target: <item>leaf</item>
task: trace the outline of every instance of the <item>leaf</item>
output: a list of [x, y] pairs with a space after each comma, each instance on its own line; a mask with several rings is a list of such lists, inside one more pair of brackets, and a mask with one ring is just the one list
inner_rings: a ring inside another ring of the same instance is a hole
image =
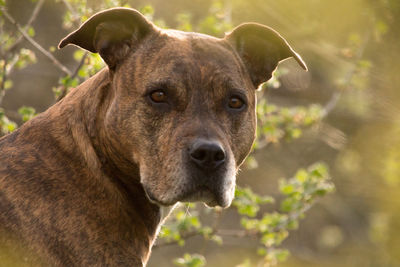
[[223, 240], [221, 236], [217, 235], [213, 235], [211, 238], [211, 240], [219, 245], [222, 245], [223, 244]]
[[173, 261], [174, 265], [184, 267], [200, 267], [205, 266], [206, 262], [205, 257], [199, 254], [190, 254], [186, 253], [183, 257], [179, 258], [178, 258]]
[[7, 90], [11, 88], [12, 88], [13, 84], [14, 83], [10, 80], [6, 80], [4, 84], [4, 89]]
[[5, 134], [6, 134], [13, 132], [16, 128], [17, 130], [17, 124], [7, 118], [3, 109], [0, 108], [0, 133]]
[[297, 172], [295, 176], [296, 180], [300, 182], [300, 183], [304, 183], [306, 180], [308, 176], [308, 174], [306, 170], [302, 169], [301, 169], [298, 171]]
[[290, 254], [288, 250], [284, 249], [280, 250], [275, 251], [275, 256], [278, 261], [278, 262], [282, 262], [285, 261]]
[[84, 55], [86, 53], [82, 50], [76, 50], [73, 55], [73, 57], [76, 61], [80, 61]]
[[280, 192], [285, 195], [289, 195], [293, 193], [294, 191], [294, 185], [292, 184], [288, 184], [285, 180], [281, 180], [280, 183]]
[[30, 37], [34, 37], [35, 35], [35, 31], [33, 27], [29, 27], [27, 31], [27, 33]]
[[19, 107], [18, 112], [22, 117], [23, 122], [25, 122], [31, 119], [36, 115], [35, 112], [36, 112], [34, 108], [32, 107], [31, 107], [24, 106], [20, 108]]
[[257, 249], [257, 254], [261, 256], [263, 256], [267, 254], [267, 250], [263, 247], [261, 247]]

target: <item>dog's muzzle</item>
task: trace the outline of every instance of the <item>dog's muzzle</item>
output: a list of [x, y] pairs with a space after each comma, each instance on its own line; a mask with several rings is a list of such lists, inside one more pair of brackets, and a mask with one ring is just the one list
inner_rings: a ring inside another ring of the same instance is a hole
[[190, 182], [192, 190], [188, 191], [183, 201], [201, 201], [205, 203], [209, 206], [217, 206], [225, 207], [229, 206], [232, 200], [235, 183], [235, 169], [232, 163], [230, 165], [229, 157], [227, 153], [220, 142], [215, 140], [209, 140], [201, 138], [197, 138], [191, 145], [188, 150], [188, 162]]
[[[216, 140], [210, 140], [202, 138], [198, 138], [186, 145], [186, 149], [182, 150], [182, 158], [178, 161], [181, 166], [177, 164], [176, 169], [171, 169], [172, 174], [168, 180], [169, 184], [163, 188], [161, 183], [145, 183], [144, 188], [149, 200], [160, 205], [167, 206], [174, 204], [179, 201], [182, 202], [203, 202], [207, 205], [212, 207], [216, 206], [227, 207], [231, 204], [234, 194], [236, 175], [236, 171], [234, 158], [229, 148], [224, 148], [222, 144]], [[141, 173], [141, 179], [146, 178], [147, 173]], [[142, 170], [151, 170], [149, 167]]]

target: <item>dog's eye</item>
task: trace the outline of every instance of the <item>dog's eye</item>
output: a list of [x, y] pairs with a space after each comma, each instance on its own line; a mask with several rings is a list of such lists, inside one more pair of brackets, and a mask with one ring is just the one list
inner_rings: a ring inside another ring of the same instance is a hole
[[161, 90], [156, 90], [158, 91], [155, 91], [150, 94], [150, 98], [153, 102], [157, 103], [161, 103], [166, 102], [167, 98], [166, 94], [165, 92]]
[[234, 96], [230, 97], [228, 104], [229, 108], [234, 109], [241, 109], [244, 105], [244, 101], [238, 97], [237, 96]]

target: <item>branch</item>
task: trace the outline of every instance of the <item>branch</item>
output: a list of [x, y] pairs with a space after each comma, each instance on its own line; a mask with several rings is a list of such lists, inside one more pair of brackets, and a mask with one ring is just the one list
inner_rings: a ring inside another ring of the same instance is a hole
[[1, 77], [0, 94], [0, 107], [3, 99], [5, 95], [5, 85], [7, 77], [7, 69], [6, 71], [7, 65], [8, 63], [6, 59], [4, 59], [4, 63], [3, 67], [1, 71], [2, 77]]
[[[179, 243], [179, 240], [172, 240], [174, 241], [169, 241], [156, 244], [152, 247], [153, 250], [162, 247], [168, 246], [175, 245]], [[181, 239], [185, 240], [185, 241], [190, 238], [197, 236], [201, 236], [202, 234], [198, 231], [192, 231], [181, 235]]]
[[233, 237], [240, 238], [253, 235], [251, 233], [245, 230], [239, 229], [220, 229], [216, 231], [217, 236], [218, 235], [227, 236]]
[[[355, 73], [357, 68], [356, 67], [357, 62], [361, 60], [365, 51], [367, 44], [368, 44], [371, 37], [371, 31], [368, 31], [365, 35], [362, 44], [358, 50], [354, 60], [354, 64], [352, 66], [351, 70], [349, 70], [346, 74], [344, 78], [344, 84], [346, 84], [350, 83]], [[336, 106], [342, 94], [343, 90], [336, 90], [333, 94], [331, 98], [324, 106], [322, 112], [322, 118], [323, 118], [330, 114], [332, 111]]]
[[79, 63], [74, 72], [71, 76], [71, 78], [75, 78], [77, 75], [80, 69], [84, 64], [86, 57], [87, 59], [88, 53], [89, 52], [85, 52], [85, 53], [82, 57]]
[[1, 10], [8, 21], [16, 27], [17, 29], [27, 41], [28, 41], [37, 49], [43, 54], [51, 60], [53, 64], [66, 74], [68, 75], [72, 75], [72, 72], [65, 66], [61, 63], [50, 53], [45, 49], [26, 33], [10, 14], [3, 8], [1, 8]]
[[[253, 234], [249, 232], [244, 230], [234, 230], [218, 229], [222, 217], [223, 211], [222, 209], [219, 209], [215, 211], [215, 215], [213, 224], [211, 230], [210, 236], [217, 235], [221, 235], [235, 237], [243, 237], [252, 235]], [[181, 239], [186, 240], [198, 236], [203, 236], [202, 232], [198, 230], [187, 232], [181, 235]], [[171, 240], [173, 241], [169, 241], [155, 244], [152, 249], [156, 249], [162, 247], [174, 245], [178, 244], [180, 240]]]
[[[70, 78], [73, 79], [76, 77], [80, 69], [83, 65], [88, 55], [88, 51], [87, 53], [86, 51], [79, 63], [74, 72], [71, 76]], [[60, 85], [58, 91], [59, 89], [61, 93], [60, 94], [57, 98], [56, 101], [57, 102], [59, 101], [66, 96], [68, 87], [64, 85]]]
[[80, 16], [75, 10], [71, 4], [66, 0], [62, 0], [62, 1], [66, 7], [72, 15], [72, 19], [74, 24], [76, 25], [74, 26], [79, 26], [80, 22]]
[[[29, 19], [27, 23], [23, 28], [25, 29], [23, 30], [29, 29], [29, 28], [36, 19], [41, 9], [44, 2], [44, 0], [39, 0], [36, 4], [30, 18]], [[22, 41], [24, 37], [21, 34], [18, 39], [15, 42], [6, 52], [6, 53], [10, 52], [12, 53]]]
[[[212, 231], [210, 235], [219, 235], [232, 237], [236, 238], [240, 238], [253, 236], [257, 236], [258, 234], [256, 233], [240, 229], [216, 229]], [[198, 236], [203, 236], [202, 232], [196, 231], [191, 231], [181, 235], [181, 239], [186, 240]], [[169, 246], [178, 244], [180, 242], [177, 240], [172, 240], [174, 241], [169, 241], [155, 244], [152, 249], [157, 249], [157, 248]]]

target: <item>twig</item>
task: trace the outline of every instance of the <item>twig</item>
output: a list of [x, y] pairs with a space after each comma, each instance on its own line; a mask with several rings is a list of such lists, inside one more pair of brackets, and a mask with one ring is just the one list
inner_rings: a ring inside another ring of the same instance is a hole
[[[179, 240], [172, 240], [174, 241], [169, 241], [156, 244], [153, 246], [153, 250], [158, 248], [173, 245], [175, 245], [179, 243]], [[200, 236], [202, 234], [198, 231], [190, 231], [192, 232], [188, 232], [182, 235], [181, 234], [181, 239], [187, 240], [188, 239], [196, 236]]]
[[216, 232], [217, 235], [228, 236], [233, 237], [240, 238], [244, 237], [252, 235], [251, 234], [251, 233], [245, 230], [233, 229], [218, 229]]
[[66, 0], [62, 0], [62, 1], [72, 15], [72, 19], [74, 24], [76, 25], [74, 26], [79, 26], [80, 20], [79, 21], [80, 16], [79, 15], [75, 10], [71, 4], [67, 1]]
[[[232, 237], [236, 238], [251, 237], [256, 237], [261, 238], [261, 233], [257, 231], [250, 231], [242, 229], [218, 229], [220, 220], [222, 215], [222, 211], [218, 211], [215, 216], [214, 223], [210, 235], [219, 235]], [[287, 218], [283, 222], [270, 230], [275, 233], [280, 231], [286, 229], [289, 223], [295, 220], [299, 220], [302, 215], [309, 209], [311, 208], [311, 204], [305, 202], [303, 206], [300, 210], [287, 213]], [[187, 240], [193, 237], [202, 236], [202, 233], [199, 231], [190, 231], [181, 235], [181, 240]], [[179, 240], [173, 240], [169, 241], [160, 243], [154, 245], [153, 249], [179, 244]], [[270, 251], [276, 249], [275, 246], [271, 246], [266, 248]]]
[[85, 52], [80, 61], [74, 72], [71, 76], [71, 78], [75, 78], [77, 75], [80, 69], [83, 65], [88, 55], [88, 52]]
[[[36, 4], [32, 13], [26, 25], [22, 28], [26, 29], [24, 30], [29, 29], [29, 28], [36, 19], [43, 5], [44, 1], [45, 0], [39, 0]], [[15, 42], [6, 52], [6, 53], [10, 52], [12, 53], [17, 47], [20, 44], [24, 37], [21, 34], [18, 39]]]
[[1, 10], [9, 22], [13, 24], [26, 40], [28, 41], [37, 49], [43, 54], [51, 60], [53, 64], [66, 74], [71, 76], [72, 72], [65, 66], [61, 63], [50, 53], [45, 49], [26, 33], [10, 14], [3, 8], [1, 8]]
[[[354, 62], [351, 69], [346, 74], [344, 78], [344, 84], [349, 84], [356, 71], [357, 62], [362, 59], [364, 52], [369, 41], [371, 36], [371, 31], [368, 31], [365, 35], [363, 42], [361, 46], [357, 51]], [[338, 103], [341, 97], [343, 90], [337, 89], [332, 95], [328, 102], [322, 107], [320, 120], [324, 119], [327, 116], [331, 113]], [[252, 151], [252, 155], [256, 154], [264, 148], [271, 144], [268, 140], [262, 139], [258, 139], [258, 147]]]
[[[251, 233], [247, 231], [243, 230], [234, 230], [218, 229], [222, 217], [223, 211], [224, 210], [217, 210], [215, 216], [214, 221], [210, 235], [221, 235], [235, 237], [243, 237], [251, 235]], [[199, 231], [189, 231], [191, 232], [183, 233], [180, 238], [186, 241], [186, 240], [191, 238], [193, 237], [200, 236], [204, 235]], [[169, 241], [155, 244], [152, 249], [156, 249], [162, 247], [168, 246], [175, 245], [179, 243], [179, 240], [171, 240], [173, 241]]]
[[[216, 229], [211, 232], [211, 235], [217, 235], [228, 236], [232, 237], [239, 238], [250, 236], [256, 236], [257, 234], [255, 233], [240, 229]], [[175, 240], [171, 240], [173, 241], [169, 241], [155, 244], [152, 249], [156, 249], [158, 248], [168, 246], [175, 245], [179, 243], [179, 241]], [[203, 236], [201, 235], [203, 234], [198, 231], [193, 231], [185, 233], [181, 237], [181, 239], [185, 240], [185, 241], [190, 238], [198, 236]]]
[[216, 211], [215, 209], [214, 215], [215, 213], [214, 222], [212, 228], [212, 232], [213, 234], [217, 232], [219, 226], [222, 218], [223, 210], [221, 209], [217, 209]]
[[7, 72], [6, 68], [8, 63], [6, 58], [5, 57], [2, 70], [1, 74], [2, 73], [0, 89], [0, 107], [3, 99], [5, 95], [5, 85], [7, 77]]
[[[79, 63], [74, 72], [71, 76], [70, 78], [73, 79], [76, 77], [79, 72], [80, 68], [83, 66], [84, 62], [88, 55], [88, 52], [86, 52], [83, 56]], [[64, 85], [61, 85], [59, 86], [60, 94], [56, 99], [56, 102], [60, 101], [62, 99], [66, 96], [68, 92], [67, 91], [68, 87]]]
[[[210, 235], [213, 235], [217, 233], [218, 229], [222, 216], [223, 210], [222, 210], [219, 209], [215, 211], [215, 216], [214, 221]], [[193, 237], [202, 235], [202, 233], [198, 231], [191, 231], [181, 235], [181, 238], [185, 240], [186, 240]], [[153, 246], [153, 249], [156, 248], [173, 245], [177, 244], [180, 242], [177, 240], [172, 240], [174, 241], [169, 241], [161, 243], [159, 243]]]
[[[362, 58], [367, 45], [369, 42], [371, 35], [371, 31], [367, 31], [364, 37], [364, 38], [363, 42], [361, 46], [357, 51], [357, 53], [354, 60], [354, 64], [352, 66], [351, 70], [349, 70], [346, 74], [344, 78], [344, 84], [346, 84], [350, 83], [350, 82], [353, 77], [355, 73], [357, 68], [356, 69], [357, 62], [361, 60]], [[324, 106], [322, 110], [322, 117], [320, 118], [323, 118], [330, 114], [331, 112], [336, 106], [343, 92], [343, 90], [339, 89], [334, 92], [331, 98]]]
[[[7, 55], [9, 54], [13, 54], [18, 45], [20, 44], [23, 39], [23, 35], [20, 35], [18, 39], [14, 42], [14, 44], [5, 51], [2, 51], [2, 57], [4, 61], [4, 63], [2, 71], [2, 78], [0, 88], [0, 106], [5, 95], [5, 85], [8, 74], [7, 69]], [[42, 6], [44, 2], [44, 0], [39, 0], [36, 4], [32, 13], [27, 23], [24, 27], [26, 30], [30, 27], [37, 17]], [[10, 69], [9, 67], [9, 72], [10, 72], [13, 66], [13, 64], [12, 63]]]

